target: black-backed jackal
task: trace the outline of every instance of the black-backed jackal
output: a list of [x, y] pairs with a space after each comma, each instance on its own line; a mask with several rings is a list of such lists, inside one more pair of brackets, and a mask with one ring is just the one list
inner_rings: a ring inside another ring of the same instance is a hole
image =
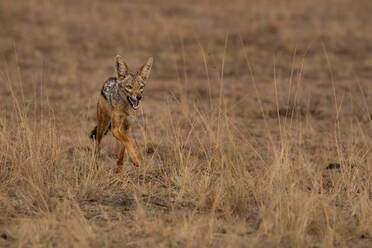
[[135, 115], [140, 103], [146, 82], [149, 76], [153, 62], [153, 60], [151, 56], [142, 67], [140, 67], [136, 73], [129, 72], [128, 66], [120, 55], [116, 55], [115, 62], [116, 77], [110, 78], [103, 84], [97, 105], [97, 125], [92, 131], [90, 135], [91, 138], [96, 140], [95, 151], [98, 155], [100, 143], [104, 135], [111, 129], [112, 134], [116, 139], [116, 151], [118, 156], [117, 167], [118, 174], [122, 170], [125, 151], [127, 149], [130, 159], [134, 165], [138, 166], [139, 162], [132, 144], [127, 136], [130, 125], [130, 118]]

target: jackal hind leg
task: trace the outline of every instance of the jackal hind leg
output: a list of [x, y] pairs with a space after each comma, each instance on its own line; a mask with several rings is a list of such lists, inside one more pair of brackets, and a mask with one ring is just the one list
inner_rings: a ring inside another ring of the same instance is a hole
[[120, 141], [116, 139], [116, 144], [115, 149], [118, 159], [120, 157], [121, 145], [122, 145]]
[[96, 154], [99, 154], [100, 150], [100, 144], [104, 135], [104, 134], [107, 129], [110, 122], [108, 120], [97, 125], [97, 131], [96, 146], [95, 148]]
[[110, 114], [108, 109], [106, 100], [101, 96], [100, 95], [97, 105], [97, 127], [96, 142], [95, 151], [96, 155], [99, 154], [100, 148], [100, 144], [103, 137], [110, 124]]

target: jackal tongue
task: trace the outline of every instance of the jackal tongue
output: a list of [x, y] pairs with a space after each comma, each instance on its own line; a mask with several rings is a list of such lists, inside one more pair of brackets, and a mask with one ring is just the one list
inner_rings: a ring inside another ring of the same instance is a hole
[[133, 107], [137, 107], [139, 102], [137, 101], [139, 100], [132, 100]]

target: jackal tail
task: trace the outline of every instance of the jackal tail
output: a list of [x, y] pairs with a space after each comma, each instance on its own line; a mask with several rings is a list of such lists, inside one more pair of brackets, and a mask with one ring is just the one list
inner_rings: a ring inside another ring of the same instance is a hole
[[[90, 132], [90, 136], [89, 134], [90, 139], [95, 140], [97, 135], [97, 126], [95, 126], [95, 128]], [[104, 133], [105, 136], [111, 129], [111, 122], [108, 127]]]

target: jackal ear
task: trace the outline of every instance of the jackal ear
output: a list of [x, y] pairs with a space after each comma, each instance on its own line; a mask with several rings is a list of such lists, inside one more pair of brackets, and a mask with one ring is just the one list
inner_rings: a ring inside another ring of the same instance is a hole
[[141, 76], [145, 82], [148, 79], [150, 74], [153, 62], [153, 58], [151, 56], [139, 69], [137, 72], [137, 75]]
[[128, 67], [126, 63], [125, 64], [123, 57], [119, 55], [118, 54], [115, 58], [115, 68], [117, 75], [117, 77], [118, 81], [122, 81], [124, 78], [128, 73]]

